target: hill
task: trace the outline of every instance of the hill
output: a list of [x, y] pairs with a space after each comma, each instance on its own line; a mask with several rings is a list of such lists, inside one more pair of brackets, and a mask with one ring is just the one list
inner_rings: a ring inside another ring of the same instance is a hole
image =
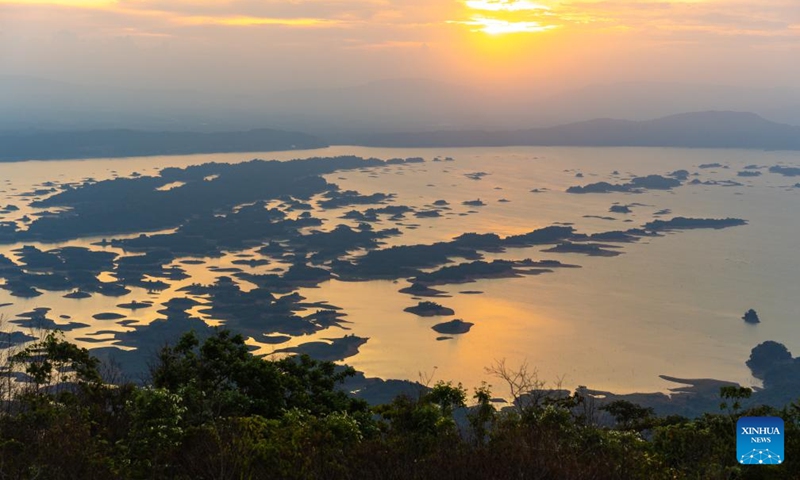
[[678, 114], [652, 120], [642, 121], [599, 119], [544, 128], [520, 130], [486, 131], [482, 130], [379, 134], [361, 138], [360, 144], [371, 146], [392, 147], [449, 147], [534, 145], [549, 146], [626, 146], [704, 148], [730, 148], [792, 150], [800, 150], [800, 127], [773, 122], [749, 112], [708, 111]]
[[29, 160], [93, 158], [214, 153], [270, 151], [321, 148], [327, 146], [326, 142], [309, 134], [266, 129], [261, 129], [239, 132], [200, 133], [194, 132], [153, 132], [117, 129], [68, 132], [44, 132], [8, 133], [0, 136], [0, 162]]

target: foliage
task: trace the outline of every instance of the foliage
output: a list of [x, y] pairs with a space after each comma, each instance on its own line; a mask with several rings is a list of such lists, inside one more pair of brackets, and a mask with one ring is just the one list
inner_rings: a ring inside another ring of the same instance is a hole
[[246, 416], [257, 415], [266, 418], [277, 418], [290, 409], [296, 408], [308, 411], [316, 415], [325, 415], [339, 410], [354, 413], [367, 411], [366, 403], [352, 399], [342, 392], [335, 389], [336, 384], [355, 373], [351, 367], [339, 371], [331, 362], [319, 362], [305, 356], [274, 361], [266, 361], [251, 354], [241, 335], [235, 335], [226, 330], [221, 330], [201, 344], [194, 333], [186, 333], [176, 345], [166, 347], [159, 353], [157, 362], [152, 371], [153, 385], [179, 395], [187, 408], [188, 422], [196, 425], [221, 417]]
[[557, 388], [548, 390], [527, 364], [515, 370], [500, 362], [491, 370], [511, 387], [516, 400], [511, 407], [496, 409], [489, 384], [475, 389], [470, 407], [463, 385], [441, 381], [416, 396], [400, 396], [387, 404], [371, 408], [345, 394], [338, 385], [354, 371], [305, 357], [268, 360], [251, 355], [242, 337], [221, 329], [202, 343], [191, 333], [160, 352], [154, 363], [150, 385], [105, 384], [98, 373], [99, 363], [89, 353], [52, 333], [9, 358], [7, 368], [26, 375], [4, 397], [5, 412], [0, 416], [0, 478], [29, 479], [292, 479], [417, 479], [428, 478], [491, 479], [524, 478], [671, 479], [800, 478], [800, 463], [791, 461], [779, 466], [744, 467], [735, 462], [735, 423], [740, 416], [779, 416], [784, 418], [787, 458], [800, 458], [800, 403], [794, 402], [779, 410], [769, 407], [741, 406], [752, 392], [738, 387], [724, 387], [719, 394], [723, 411], [694, 419], [656, 416], [652, 410], [624, 400], [599, 405], [583, 386], [572, 392]]
[[101, 378], [98, 370], [99, 362], [96, 358], [92, 357], [88, 351], [64, 340], [62, 332], [49, 332], [44, 338], [11, 357], [12, 370], [15, 365], [24, 364], [24, 371], [32, 381], [32, 385], [39, 391], [44, 387], [49, 387], [61, 389], [71, 384], [86, 385], [100, 382]]

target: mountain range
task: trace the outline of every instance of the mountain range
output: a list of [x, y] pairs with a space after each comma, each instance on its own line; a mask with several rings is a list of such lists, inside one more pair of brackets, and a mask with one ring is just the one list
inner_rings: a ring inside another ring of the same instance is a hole
[[200, 132], [243, 131], [265, 127], [278, 130], [303, 131], [341, 144], [356, 135], [415, 131], [476, 130], [490, 131], [548, 127], [598, 118], [614, 118], [640, 121], [688, 112], [713, 111], [753, 112], [774, 122], [800, 125], [800, 88], [763, 88], [719, 85], [643, 82], [586, 85], [579, 89], [547, 90], [533, 84], [516, 90], [463, 85], [457, 79], [447, 82], [424, 79], [389, 79], [342, 87], [322, 87], [275, 91], [253, 85], [244, 85], [238, 90], [200, 91], [188, 86], [181, 88], [141, 88], [119, 85], [85, 85], [35, 77], [0, 75], [0, 131], [128, 129], [152, 131], [196, 131]]
[[239, 132], [200, 133], [196, 132], [153, 132], [116, 129], [106, 130], [13, 133], [0, 135], [0, 162], [31, 160], [97, 158], [210, 153], [255, 152], [322, 148], [327, 146], [327, 142], [308, 134], [267, 129], [261, 129]]
[[[600, 119], [541, 128], [518, 130], [448, 130], [419, 132], [366, 134], [351, 136], [341, 144], [377, 147], [467, 147], [490, 146], [567, 146], [608, 147], [612, 146], [800, 150], [800, 127], [772, 122], [752, 113], [738, 112], [707, 111], [679, 114], [646, 121]], [[304, 133], [265, 129], [236, 132], [201, 133], [195, 132], [153, 132], [115, 129], [105, 130], [49, 132], [29, 132], [0, 135], [0, 161], [39, 159], [90, 158], [207, 153], [250, 152], [322, 148], [336, 143], [324, 138]]]
[[800, 150], [800, 127], [769, 121], [756, 114], [747, 112], [706, 111], [677, 114], [651, 120], [640, 121], [609, 119], [599, 119], [556, 126], [532, 129], [487, 131], [483, 130], [434, 131], [430, 132], [376, 134], [353, 139], [355, 144], [386, 147], [459, 147], [529, 145], [558, 146], [617, 146], [760, 149], [777, 150]]

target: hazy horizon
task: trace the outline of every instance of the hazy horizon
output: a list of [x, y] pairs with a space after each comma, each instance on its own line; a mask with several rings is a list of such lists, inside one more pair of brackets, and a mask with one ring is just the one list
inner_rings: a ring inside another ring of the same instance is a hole
[[83, 84], [26, 76], [0, 75], [0, 131], [41, 130], [87, 130], [120, 128], [159, 131], [232, 131], [271, 128], [306, 132], [335, 140], [340, 136], [378, 132], [407, 132], [449, 130], [507, 130], [549, 127], [602, 118], [642, 121], [690, 112], [715, 111], [750, 112], [777, 123], [800, 125], [800, 88], [755, 88], [721, 85], [656, 82], [626, 82], [614, 84], [594, 84], [545, 95], [536, 92], [509, 97], [497, 92], [488, 92], [460, 85], [419, 78], [377, 80], [346, 87], [294, 89], [248, 94], [229, 92], [211, 95], [190, 89], [164, 89]]

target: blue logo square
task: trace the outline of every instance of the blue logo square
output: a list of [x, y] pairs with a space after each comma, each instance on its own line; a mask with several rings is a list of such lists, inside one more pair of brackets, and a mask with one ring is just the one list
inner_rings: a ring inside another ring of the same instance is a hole
[[741, 417], [737, 423], [737, 459], [740, 464], [753, 465], [774, 465], [781, 464], [785, 461], [784, 452], [784, 421], [778, 417]]

